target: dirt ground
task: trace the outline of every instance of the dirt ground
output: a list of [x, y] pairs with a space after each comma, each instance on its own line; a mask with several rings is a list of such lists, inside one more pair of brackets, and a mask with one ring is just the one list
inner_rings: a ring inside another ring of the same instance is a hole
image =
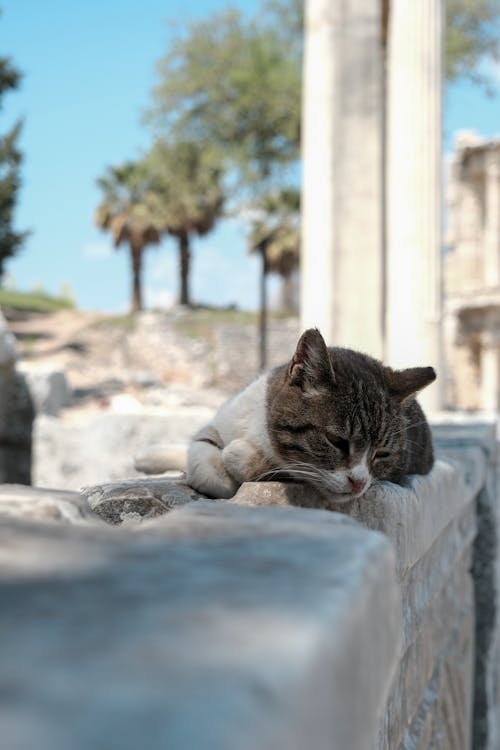
[[181, 335], [176, 331], [174, 314], [171, 321], [162, 314], [149, 313], [133, 318], [129, 316], [108, 316], [101, 313], [70, 310], [62, 310], [52, 313], [32, 313], [5, 311], [9, 326], [17, 339], [21, 361], [33, 368], [51, 366], [64, 368], [71, 393], [66, 416], [78, 410], [105, 410], [112, 406], [137, 411], [141, 405], [145, 408], [189, 404], [217, 406], [227, 396], [227, 390], [216, 387], [200, 374], [200, 356], [204, 348], [203, 341]]

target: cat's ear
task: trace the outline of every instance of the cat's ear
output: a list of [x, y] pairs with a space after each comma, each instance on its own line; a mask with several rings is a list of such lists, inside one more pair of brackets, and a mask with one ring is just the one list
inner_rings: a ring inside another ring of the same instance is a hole
[[420, 391], [436, 379], [436, 373], [432, 367], [418, 367], [399, 370], [395, 370], [388, 367], [385, 368], [389, 391], [396, 400], [402, 403], [414, 397]]
[[334, 385], [335, 379], [326, 344], [318, 329], [307, 329], [300, 338], [297, 347], [288, 369], [289, 380], [292, 385], [299, 385], [303, 390], [312, 389], [328, 389]]

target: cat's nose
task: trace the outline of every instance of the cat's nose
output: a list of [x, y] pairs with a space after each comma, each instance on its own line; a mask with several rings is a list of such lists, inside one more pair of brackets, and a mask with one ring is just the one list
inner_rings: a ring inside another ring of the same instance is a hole
[[348, 480], [351, 488], [351, 492], [356, 495], [361, 493], [367, 485], [367, 479], [356, 479], [348, 475]]

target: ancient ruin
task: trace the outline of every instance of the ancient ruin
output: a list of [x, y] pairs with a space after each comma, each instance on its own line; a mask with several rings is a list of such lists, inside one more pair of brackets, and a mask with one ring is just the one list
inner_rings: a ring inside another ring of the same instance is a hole
[[[397, 367], [428, 364], [440, 369], [440, 287], [442, 23], [443, 5], [442, 0], [422, 0], [418, 2], [358, 0], [347, 3], [333, 3], [328, 0], [309, 0], [306, 6], [303, 131], [303, 213], [301, 313], [302, 328], [317, 324], [329, 344], [350, 346], [372, 354]], [[428, 410], [440, 407], [440, 388], [436, 383], [421, 397]]]
[[447, 252], [444, 263], [444, 283], [445, 301], [444, 334], [447, 364], [447, 405], [452, 408], [497, 411], [500, 405], [500, 139], [486, 140], [472, 133], [460, 133], [456, 138], [455, 149], [450, 167], [447, 203], [448, 215]]

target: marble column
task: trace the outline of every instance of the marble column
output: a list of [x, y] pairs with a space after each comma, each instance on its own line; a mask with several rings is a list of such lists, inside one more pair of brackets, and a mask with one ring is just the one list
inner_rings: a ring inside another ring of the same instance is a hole
[[[387, 362], [393, 366], [433, 365], [441, 373], [440, 319], [441, 313], [441, 275], [440, 271], [441, 221], [441, 117], [443, 0], [392, 0], [389, 25], [388, 77], [387, 200], [387, 282], [388, 288], [386, 325], [387, 337]], [[421, 401], [428, 410], [436, 410], [440, 404], [439, 380], [422, 393]]]
[[498, 410], [499, 404], [500, 362], [498, 341], [494, 340], [489, 334], [484, 334], [482, 343], [480, 359], [480, 378], [481, 408], [489, 412], [494, 412]]
[[383, 298], [382, 219], [383, 215], [382, 160], [383, 75], [381, 33], [381, 0], [305, 0], [305, 36], [302, 161], [303, 165], [301, 287], [301, 327], [319, 326], [328, 343], [356, 348], [382, 357]]
[[500, 146], [487, 150], [485, 160], [485, 193], [484, 197], [485, 207], [484, 242], [484, 280], [487, 287], [498, 287], [500, 283]]

